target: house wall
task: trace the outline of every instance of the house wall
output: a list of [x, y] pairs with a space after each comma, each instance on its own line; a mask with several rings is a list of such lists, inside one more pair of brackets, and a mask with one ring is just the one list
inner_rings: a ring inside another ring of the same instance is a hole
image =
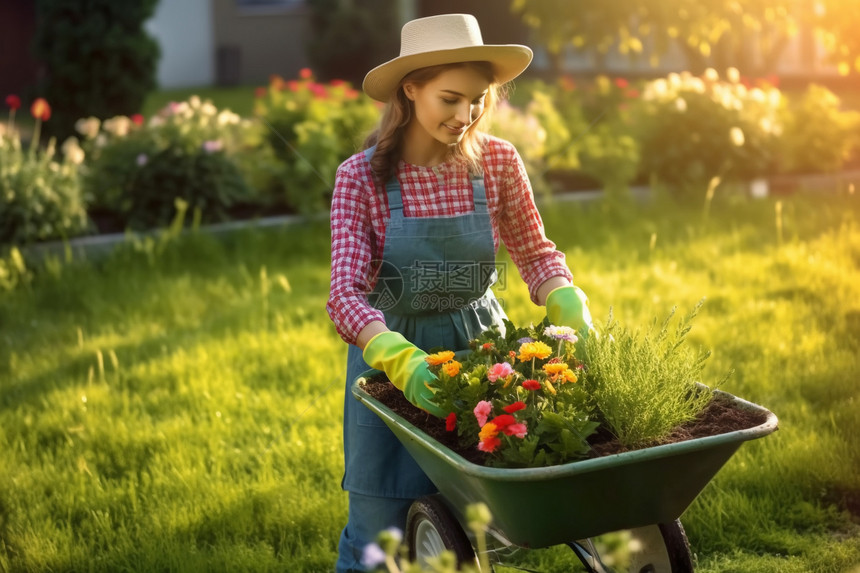
[[160, 0], [153, 17], [146, 24], [147, 31], [160, 43], [161, 55], [157, 70], [158, 85], [162, 88], [188, 87], [210, 85], [215, 82], [215, 69], [213, 56], [214, 44], [212, 18], [210, 7], [210, 0]]
[[258, 7], [239, 7], [235, 0], [211, 0], [215, 48], [216, 83], [223, 85], [266, 84], [271, 74], [278, 74], [284, 77], [297, 77], [299, 69], [309, 66], [305, 50], [309, 33], [310, 9], [302, 2], [285, 3], [280, 6]]

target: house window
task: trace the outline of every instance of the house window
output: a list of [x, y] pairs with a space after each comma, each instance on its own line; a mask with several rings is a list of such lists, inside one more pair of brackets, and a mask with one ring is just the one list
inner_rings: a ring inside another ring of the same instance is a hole
[[240, 13], [255, 14], [265, 14], [278, 13], [291, 10], [305, 5], [305, 0], [235, 0], [237, 8]]

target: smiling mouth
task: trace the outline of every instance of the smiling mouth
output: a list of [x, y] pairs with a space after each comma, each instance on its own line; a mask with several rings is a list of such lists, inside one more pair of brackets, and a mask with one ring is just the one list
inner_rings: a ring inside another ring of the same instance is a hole
[[447, 128], [450, 131], [457, 134], [460, 134], [464, 132], [467, 126], [462, 126], [458, 128], [456, 127], [451, 126], [447, 124], [443, 124], [443, 126]]

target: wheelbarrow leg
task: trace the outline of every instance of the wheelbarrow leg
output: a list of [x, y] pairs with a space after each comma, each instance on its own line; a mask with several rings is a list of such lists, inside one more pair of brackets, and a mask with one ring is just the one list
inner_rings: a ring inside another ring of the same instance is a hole
[[612, 568], [603, 562], [595, 545], [591, 539], [567, 543], [590, 573], [610, 573], [622, 571], [629, 573], [692, 573], [693, 569], [692, 557], [684, 529], [679, 520], [663, 523], [637, 528], [630, 530], [630, 538], [628, 545], [630, 562], [623, 569]]

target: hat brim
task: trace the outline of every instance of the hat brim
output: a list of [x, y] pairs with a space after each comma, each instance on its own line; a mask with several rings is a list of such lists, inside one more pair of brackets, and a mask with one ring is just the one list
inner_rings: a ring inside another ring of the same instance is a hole
[[471, 61], [488, 61], [493, 66], [495, 81], [500, 84], [513, 80], [527, 68], [533, 57], [533, 51], [527, 46], [511, 44], [512, 45], [496, 45], [474, 46], [421, 53], [398, 57], [380, 65], [368, 72], [363, 82], [363, 89], [366, 94], [377, 101], [386, 102], [404, 76], [412, 71], [430, 66]]

